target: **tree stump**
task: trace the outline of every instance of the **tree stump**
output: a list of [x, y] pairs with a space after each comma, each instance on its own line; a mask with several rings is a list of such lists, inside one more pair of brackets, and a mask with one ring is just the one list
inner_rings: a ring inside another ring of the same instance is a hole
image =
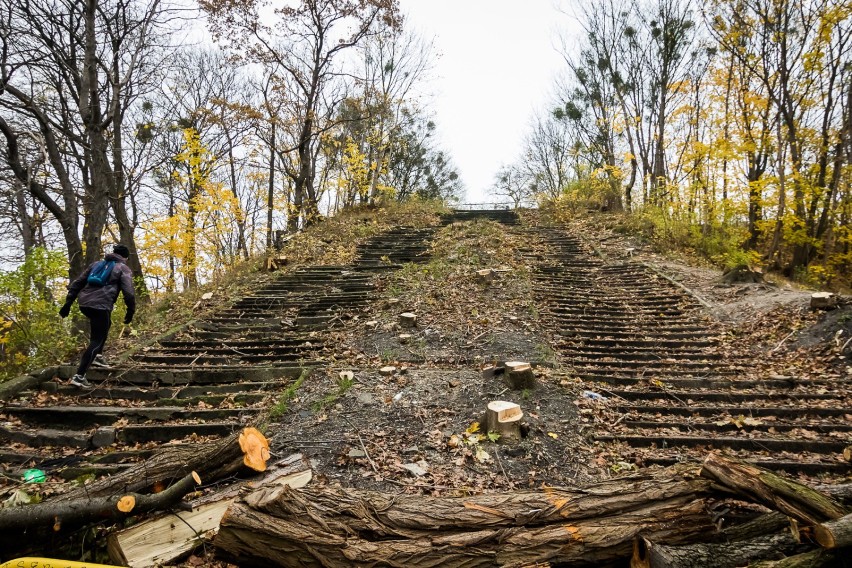
[[505, 373], [507, 384], [511, 389], [516, 390], [531, 389], [535, 387], [535, 377], [531, 365], [526, 362], [510, 361], [505, 363]]
[[520, 422], [523, 417], [523, 412], [518, 404], [506, 401], [492, 401], [487, 405], [485, 422], [487, 433], [496, 433], [500, 435], [499, 442], [515, 442], [521, 440]]
[[816, 292], [811, 295], [810, 306], [811, 309], [832, 309], [837, 307], [838, 301], [837, 296], [830, 292]]
[[406, 312], [399, 315], [399, 323], [401, 327], [406, 328], [412, 328], [416, 327], [417, 316], [414, 313]]
[[476, 271], [476, 276], [477, 280], [480, 284], [487, 285], [493, 282], [495, 278], [496, 271], [490, 268], [486, 269]]
[[266, 470], [266, 463], [270, 457], [269, 444], [266, 438], [257, 430], [253, 428], [246, 428], [239, 434], [239, 445], [244, 454], [243, 464], [255, 471], [261, 472]]

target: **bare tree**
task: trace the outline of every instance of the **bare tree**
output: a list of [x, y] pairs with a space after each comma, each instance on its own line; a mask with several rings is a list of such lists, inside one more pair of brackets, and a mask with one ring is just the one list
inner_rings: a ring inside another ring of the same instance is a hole
[[261, 18], [259, 10], [261, 3], [255, 0], [200, 1], [200, 5], [209, 14], [215, 35], [221, 40], [229, 40], [230, 47], [255, 60], [281, 70], [286, 76], [291, 104], [289, 111], [296, 120], [286, 122], [291, 151], [296, 155], [291, 167], [286, 167], [287, 174], [293, 181], [293, 210], [288, 219], [288, 228], [295, 231], [302, 217], [307, 224], [319, 217], [316, 181], [320, 136], [334, 126], [334, 110], [347, 96], [336, 88], [345, 76], [340, 56], [370, 35], [378, 32], [381, 26], [397, 26], [399, 22], [396, 0], [302, 0], [294, 6], [279, 7], [274, 12], [276, 21], [267, 25], [268, 17]]
[[[138, 96], [152, 85], [158, 37], [168, 34], [167, 25], [175, 13], [161, 0], [104, 0], [30, 0], [12, 3], [3, 11], [2, 58], [0, 65], [0, 129], [7, 143], [6, 163], [33, 196], [46, 207], [62, 228], [72, 275], [81, 272], [86, 263], [97, 259], [110, 209], [113, 213], [120, 237], [132, 251], [129, 261], [140, 288], [144, 288], [141, 265], [135, 252], [134, 226], [127, 210], [128, 191], [123, 160], [124, 118]], [[47, 155], [43, 176], [37, 181], [28, 177], [20, 152], [20, 137], [27, 132], [38, 133]], [[82, 216], [82, 239], [77, 235]], [[18, 117], [18, 122], [12, 123], [8, 117]]]

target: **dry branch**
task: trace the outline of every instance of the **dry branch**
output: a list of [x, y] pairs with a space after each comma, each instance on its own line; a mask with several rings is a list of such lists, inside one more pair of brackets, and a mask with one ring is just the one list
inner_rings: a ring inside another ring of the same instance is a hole
[[84, 498], [58, 503], [52, 501], [12, 508], [0, 509], [0, 530], [5, 531], [23, 532], [33, 528], [53, 527], [56, 532], [70, 525], [123, 518], [133, 514], [139, 514], [150, 511], [170, 508], [176, 504], [201, 481], [196, 472], [192, 472], [164, 491], [153, 495], [129, 494], [105, 497]]

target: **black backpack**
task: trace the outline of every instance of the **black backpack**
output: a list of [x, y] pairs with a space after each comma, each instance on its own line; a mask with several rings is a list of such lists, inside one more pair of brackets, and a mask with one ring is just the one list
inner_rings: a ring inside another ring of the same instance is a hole
[[108, 283], [112, 271], [116, 261], [110, 260], [104, 260], [97, 263], [92, 269], [87, 279], [87, 284], [89, 285], [101, 287]]

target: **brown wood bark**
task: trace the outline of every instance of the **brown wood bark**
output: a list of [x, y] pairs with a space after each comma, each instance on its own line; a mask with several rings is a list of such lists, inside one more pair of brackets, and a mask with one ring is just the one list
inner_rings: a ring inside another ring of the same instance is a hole
[[850, 514], [835, 520], [816, 525], [815, 530], [815, 536], [818, 543], [825, 548], [835, 548], [852, 547], [852, 514]]
[[[194, 488], [198, 481], [195, 473], [192, 472], [166, 490], [153, 495], [129, 494], [92, 498], [82, 497], [75, 500], [58, 503], [51, 501], [11, 508], [0, 509], [0, 531], [22, 533], [28, 530], [48, 527], [52, 527], [55, 532], [70, 526], [106, 520], [124, 518], [128, 516], [172, 507]], [[129, 509], [124, 505], [133, 502]]]
[[663, 545], [644, 538], [637, 539], [634, 546], [634, 554], [630, 564], [631, 568], [681, 568], [687, 566], [700, 566], [704, 568], [733, 568], [746, 565], [751, 561], [772, 558], [781, 558], [785, 555], [800, 551], [801, 546], [788, 531], [775, 534], [766, 535], [743, 541], [724, 543], [701, 543], [678, 546]]
[[245, 457], [239, 441], [241, 431], [226, 438], [203, 444], [181, 445], [166, 446], [143, 462], [118, 474], [96, 480], [73, 491], [58, 497], [50, 502], [74, 501], [84, 498], [106, 497], [120, 494], [149, 492], [152, 487], [166, 485], [195, 471], [208, 483], [230, 476], [245, 467], [244, 461]]
[[702, 476], [715, 481], [732, 491], [744, 497], [812, 525], [828, 520], [840, 518], [849, 512], [839, 503], [829, 496], [804, 485], [784, 478], [756, 466], [713, 452], [705, 459], [701, 472]]
[[507, 384], [511, 389], [516, 390], [531, 389], [535, 387], [535, 377], [531, 365], [526, 362], [513, 362], [505, 362], [506, 373], [505, 374]]
[[852, 505], [852, 483], [849, 484], [835, 484], [831, 485], [825, 484], [818, 484], [813, 487], [821, 492], [826, 494], [846, 505]]
[[653, 479], [645, 477], [612, 481], [581, 489], [565, 489], [446, 498], [400, 495], [325, 487], [300, 490], [287, 488], [261, 489], [234, 503], [223, 518], [215, 544], [224, 556], [242, 564], [256, 566], [316, 566], [331, 567], [379, 565], [417, 567], [523, 566], [538, 562], [571, 562], [602, 563], [630, 557], [633, 538], [640, 533], [673, 543], [701, 538], [715, 531], [703, 503], [709, 484], [699, 479]]
[[760, 562], [753, 565], [749, 568], [835, 568], [844, 567], [849, 565], [849, 558], [852, 553], [849, 549], [843, 550], [827, 550], [820, 549], [789, 557], [782, 560]]

